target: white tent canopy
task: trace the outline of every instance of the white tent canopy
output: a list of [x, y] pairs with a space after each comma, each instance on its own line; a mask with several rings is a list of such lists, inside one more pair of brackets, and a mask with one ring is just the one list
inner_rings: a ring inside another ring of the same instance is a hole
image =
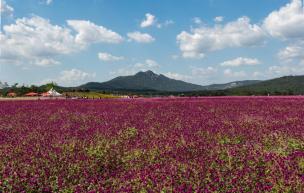
[[51, 88], [47, 93], [50, 95], [48, 96], [57, 97], [61, 96], [63, 95], [59, 93], [53, 88]]

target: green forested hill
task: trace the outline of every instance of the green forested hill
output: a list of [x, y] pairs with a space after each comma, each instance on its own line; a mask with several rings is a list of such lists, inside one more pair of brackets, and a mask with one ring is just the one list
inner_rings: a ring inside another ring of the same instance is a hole
[[277, 94], [284, 95], [300, 94], [304, 94], [304, 76], [286, 76], [284, 77], [279, 78], [263, 81], [252, 85], [237, 87], [238, 88], [229, 89], [229, 93], [236, 95], [245, 95], [256, 94], [265, 95], [269, 94], [273, 95]]

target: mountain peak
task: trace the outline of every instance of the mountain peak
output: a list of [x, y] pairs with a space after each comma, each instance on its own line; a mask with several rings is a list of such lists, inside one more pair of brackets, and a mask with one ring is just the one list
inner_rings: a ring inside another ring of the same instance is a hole
[[148, 71], [141, 71], [136, 74], [136, 75], [140, 75], [153, 76], [159, 76], [157, 74], [150, 70], [146, 70]]
[[143, 90], [164, 91], [172, 91], [170, 92], [186, 91], [203, 90], [204, 87], [197, 85], [177, 80], [171, 79], [163, 75], [157, 74], [150, 70], [146, 71], [140, 71], [134, 75], [128, 76], [122, 76], [103, 83], [84, 85], [82, 87], [93, 90]]
[[150, 70], [146, 71], [141, 71], [134, 75], [136, 76], [145, 77], [147, 79], [154, 80], [158, 79], [160, 75], [157, 74]]

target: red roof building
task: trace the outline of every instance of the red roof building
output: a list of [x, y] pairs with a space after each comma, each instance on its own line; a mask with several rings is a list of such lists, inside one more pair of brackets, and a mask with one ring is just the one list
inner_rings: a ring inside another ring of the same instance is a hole
[[40, 95], [44, 97], [49, 97], [51, 95], [47, 92], [43, 93]]
[[9, 97], [16, 97], [17, 95], [17, 94], [13, 92], [10, 92], [6, 95]]
[[38, 96], [38, 93], [32, 92], [28, 93], [24, 96], [31, 97]]

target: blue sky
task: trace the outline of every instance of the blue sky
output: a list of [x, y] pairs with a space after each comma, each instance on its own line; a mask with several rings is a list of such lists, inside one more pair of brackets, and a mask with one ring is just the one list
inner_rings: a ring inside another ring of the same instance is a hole
[[231, 1], [223, 0], [21, 0], [1, 0], [1, 27], [0, 46], [1, 50], [0, 67], [0, 81], [4, 82], [26, 84], [39, 84], [54, 81], [61, 85], [74, 86], [90, 81], [102, 82], [121, 75], [130, 75], [142, 70], [152, 70], [157, 73], [161, 73], [173, 78], [203, 85], [214, 83], [222, 83], [236, 80], [257, 79], [267, 79], [280, 76], [304, 74], [304, 12], [302, 0], [235, 0]]

